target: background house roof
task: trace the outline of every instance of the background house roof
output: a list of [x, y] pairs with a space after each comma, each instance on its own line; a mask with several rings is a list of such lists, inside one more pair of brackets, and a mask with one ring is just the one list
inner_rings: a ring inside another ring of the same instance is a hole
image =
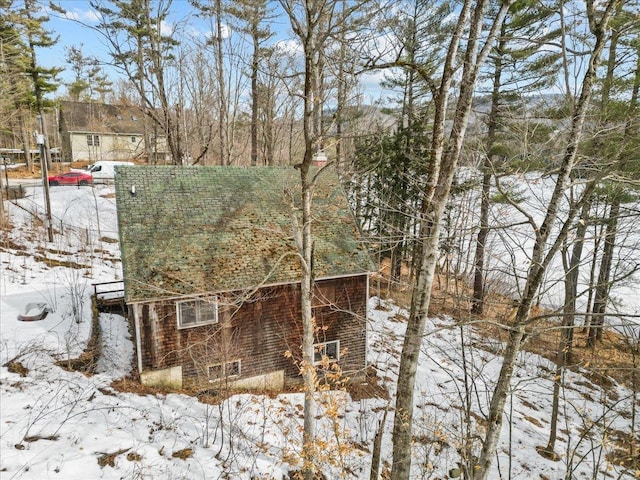
[[109, 134], [140, 134], [144, 133], [143, 120], [144, 113], [138, 107], [132, 106], [112, 105], [106, 104], [66, 101], [60, 101], [60, 110], [61, 123], [67, 132], [85, 132]]
[[[291, 197], [299, 203], [300, 172], [290, 167], [205, 167], [137, 166], [133, 167], [118, 167], [116, 178], [116, 195], [126, 298], [129, 303], [168, 297], [247, 288], [260, 284], [299, 282], [301, 272], [293, 238]], [[336, 174], [325, 168], [314, 191], [312, 228], [315, 240], [314, 269], [316, 279], [365, 273], [373, 269], [371, 260], [363, 244], [358, 240], [359, 232], [342, 187]]]

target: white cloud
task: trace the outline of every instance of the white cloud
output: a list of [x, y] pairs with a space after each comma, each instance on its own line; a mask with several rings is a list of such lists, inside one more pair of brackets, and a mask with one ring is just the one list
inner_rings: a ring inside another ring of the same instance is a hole
[[282, 40], [277, 42], [275, 46], [276, 49], [282, 52], [293, 55], [299, 55], [303, 53], [302, 45], [297, 41], [293, 39]]
[[173, 34], [174, 32], [174, 25], [170, 23], [163, 20], [161, 23], [160, 28], [160, 34], [168, 36]]
[[66, 11], [63, 17], [68, 20], [77, 21], [85, 23], [94, 24], [99, 21], [99, 15], [93, 10], [85, 10], [74, 8], [74, 9]]

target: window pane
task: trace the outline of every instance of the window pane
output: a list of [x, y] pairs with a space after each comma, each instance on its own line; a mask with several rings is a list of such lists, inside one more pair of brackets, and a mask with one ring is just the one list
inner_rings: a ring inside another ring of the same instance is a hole
[[336, 341], [334, 342], [328, 342], [325, 346], [325, 351], [324, 355], [325, 355], [331, 360], [337, 360], [338, 358], [338, 342]]
[[205, 324], [217, 323], [217, 304], [214, 296], [210, 299], [206, 300], [199, 300], [183, 301], [177, 302], [177, 306], [179, 319], [179, 327], [187, 327]]
[[183, 302], [179, 304], [179, 312], [180, 326], [195, 325], [197, 321], [196, 308], [195, 302]]
[[239, 376], [240, 374], [240, 361], [234, 361], [232, 362], [228, 362], [226, 367], [227, 369], [226, 371], [226, 375], [230, 377], [233, 376]]
[[339, 341], [332, 341], [328, 342], [314, 345], [314, 363], [318, 363], [322, 362], [322, 358], [325, 356], [331, 361], [335, 361], [339, 360]]
[[221, 364], [217, 364], [219, 365], [213, 365], [208, 367], [208, 374], [209, 378], [214, 379], [219, 379], [223, 377], [223, 369]]
[[200, 311], [198, 321], [200, 323], [211, 323], [217, 321], [217, 311], [216, 304], [214, 300], [204, 301], [199, 302]]
[[88, 146], [92, 146], [93, 144], [92, 138], [93, 139], [92, 135], [86, 135], [87, 143]]
[[100, 144], [100, 137], [98, 135], [94, 135], [94, 145], [99, 146]]

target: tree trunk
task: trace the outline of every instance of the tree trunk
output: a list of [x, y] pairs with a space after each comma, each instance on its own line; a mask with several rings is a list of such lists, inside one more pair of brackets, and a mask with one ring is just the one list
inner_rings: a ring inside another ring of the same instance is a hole
[[220, 165], [225, 166], [229, 164], [228, 151], [228, 117], [227, 100], [226, 85], [224, 73], [225, 71], [223, 53], [222, 22], [222, 5], [221, 0], [215, 0], [216, 30], [215, 44], [216, 46], [216, 78], [218, 83], [219, 95], [219, 129], [218, 127], [220, 146], [219, 150], [220, 160]]
[[612, 201], [608, 216], [604, 242], [604, 249], [597, 281], [591, 323], [588, 333], [587, 344], [588, 347], [595, 347], [596, 342], [601, 340], [605, 314], [611, 285], [610, 279], [616, 238], [617, 225], [620, 206], [620, 198], [617, 194]]
[[320, 134], [318, 121], [322, 103], [322, 89], [318, 82], [322, 81], [322, 64], [320, 60], [324, 46], [323, 41], [325, 30], [328, 26], [324, 21], [322, 13], [326, 4], [322, 2], [308, 2], [303, 6], [304, 13], [298, 17], [292, 5], [293, 1], [281, 0], [281, 4], [302, 44], [304, 55], [303, 86], [303, 121], [304, 155], [302, 161], [295, 167], [300, 169], [302, 211], [300, 228], [294, 228], [301, 233], [296, 235], [302, 270], [301, 287], [301, 318], [303, 334], [301, 372], [304, 384], [304, 396], [302, 466], [304, 480], [313, 480], [318, 468], [317, 461], [316, 428], [316, 372], [314, 364], [314, 350], [315, 324], [312, 311], [313, 279], [313, 270], [312, 204], [314, 179], [310, 172], [313, 156], [317, 151]]
[[316, 467], [315, 463], [316, 451], [315, 439], [316, 405], [315, 395], [316, 387], [316, 372], [314, 364], [314, 346], [315, 324], [312, 312], [313, 279], [312, 264], [312, 246], [311, 213], [312, 186], [309, 182], [307, 169], [303, 167], [301, 172], [303, 211], [302, 218], [302, 237], [303, 271], [301, 283], [301, 298], [303, 335], [302, 342], [302, 373], [304, 384], [303, 455], [303, 473], [306, 480], [313, 480]]
[[555, 444], [557, 437], [557, 423], [559, 412], [559, 396], [565, 367], [572, 361], [573, 331], [575, 324], [576, 305], [580, 265], [591, 205], [591, 201], [586, 201], [583, 205], [572, 251], [565, 270], [565, 280], [564, 284], [565, 294], [565, 301], [563, 311], [563, 318], [560, 343], [558, 348], [554, 378], [554, 386], [552, 402], [552, 411], [550, 421], [550, 430], [548, 443], [545, 449], [547, 454], [554, 455]]
[[388, 412], [386, 408], [383, 413], [383, 416], [378, 426], [374, 440], [372, 450], [372, 458], [370, 474], [370, 480], [379, 480], [380, 474], [380, 465], [381, 449], [382, 441], [384, 434], [384, 429]]
[[501, 54], [505, 45], [504, 34], [506, 27], [504, 22], [501, 28], [501, 39], [498, 43], [494, 67], [494, 71], [492, 95], [492, 104], [488, 122], [486, 154], [483, 160], [482, 169], [483, 175], [481, 195], [480, 228], [477, 237], [474, 264], [474, 284], [472, 305], [471, 309], [472, 313], [479, 315], [483, 313], [485, 292], [484, 283], [485, 269], [484, 265], [486, 241], [489, 233], [490, 189], [492, 162], [492, 153], [494, 146], [498, 121], [502, 68], [502, 59]]
[[33, 158], [31, 154], [31, 138], [25, 124], [25, 116], [24, 112], [20, 111], [18, 120], [19, 122], [20, 134], [20, 138], [25, 157], [25, 161], [28, 169], [31, 173], [34, 173], [35, 169]]
[[[438, 241], [444, 209], [446, 205], [465, 134], [471, 107], [471, 100], [479, 68], [484, 62], [511, 2], [504, 2], [495, 17], [483, 49], [477, 53], [480, 34], [482, 27], [486, 2], [482, 0], [476, 4], [469, 26], [467, 22], [472, 10], [470, 1], [465, 1], [459, 15], [459, 20], [451, 40], [443, 68], [443, 74], [435, 103], [436, 107], [428, 176], [424, 191], [420, 223], [417, 276], [412, 295], [411, 309], [404, 340], [400, 363], [393, 433], [393, 451], [392, 480], [408, 480], [410, 472], [415, 375], [430, 302], [430, 296], [436, 269], [438, 253]], [[453, 66], [463, 32], [468, 34], [468, 41], [464, 58], [464, 64], [456, 108], [449, 140], [445, 152], [444, 130], [449, 88], [453, 79]]]
[[549, 246], [549, 238], [557, 219], [560, 202], [566, 187], [569, 183], [583, 129], [587, 108], [590, 101], [594, 82], [596, 78], [596, 71], [605, 42], [607, 26], [617, 0], [610, 0], [607, 5], [599, 23], [595, 23], [593, 16], [594, 12], [590, 12], [593, 31], [596, 41], [583, 79], [580, 97], [574, 111], [569, 141], [558, 174], [556, 184], [543, 221], [536, 233], [536, 239], [532, 252], [526, 284], [516, 314], [499, 376], [491, 398], [486, 434], [474, 479], [479, 480], [486, 480], [496, 451], [502, 425], [502, 417], [515, 363], [525, 332], [524, 326], [528, 319], [531, 306], [549, 263], [563, 239], [568, 233], [568, 226], [576, 212], [568, 214], [563, 228], [553, 244]]
[[258, 26], [254, 24], [251, 29], [252, 33], [253, 49], [252, 55], [251, 72], [251, 125], [250, 129], [251, 145], [250, 162], [251, 166], [256, 166], [258, 162], [258, 111], [259, 107], [258, 78], [259, 43], [258, 32], [257, 33]]
[[[607, 222], [604, 240], [604, 248], [594, 296], [594, 301], [587, 341], [587, 346], [594, 348], [597, 341], [602, 340], [602, 333], [611, 283], [611, 271], [616, 240], [616, 233], [622, 192], [614, 191]], [[611, 89], [614, 83], [614, 71], [617, 64], [617, 46], [620, 39], [620, 33], [619, 29], [613, 29], [610, 43], [606, 77], [603, 83], [602, 102], [603, 107], [608, 106]], [[625, 126], [625, 137], [632, 135], [634, 113], [637, 107], [640, 84], [640, 47], [638, 53], [631, 98], [629, 103], [630, 117]], [[618, 4], [616, 15], [623, 13], [622, 2]], [[618, 168], [622, 170], [625, 163], [624, 159]]]

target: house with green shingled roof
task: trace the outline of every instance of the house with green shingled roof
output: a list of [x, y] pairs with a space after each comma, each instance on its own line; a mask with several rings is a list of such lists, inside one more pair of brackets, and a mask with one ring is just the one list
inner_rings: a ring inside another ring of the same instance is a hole
[[151, 136], [145, 147], [145, 122], [145, 114], [140, 108], [133, 106], [104, 104], [91, 102], [60, 101], [57, 109], [56, 124], [60, 132], [62, 151], [64, 161], [132, 160], [150, 156], [149, 161], [164, 162], [168, 159], [167, 141], [164, 135]]
[[[299, 213], [300, 172], [292, 167], [211, 167], [138, 166], [117, 168], [116, 196], [125, 288], [125, 299], [134, 320], [139, 373], [144, 384], [211, 385], [224, 381], [240, 388], [277, 389], [300, 380], [298, 366], [302, 334], [300, 290], [301, 266], [294, 239], [293, 218]], [[317, 330], [318, 359], [324, 354], [351, 376], [363, 372], [366, 365], [366, 309], [369, 275], [373, 267], [338, 177], [332, 169], [326, 168], [319, 174], [313, 196], [314, 279], [315, 283], [313, 306]]]

